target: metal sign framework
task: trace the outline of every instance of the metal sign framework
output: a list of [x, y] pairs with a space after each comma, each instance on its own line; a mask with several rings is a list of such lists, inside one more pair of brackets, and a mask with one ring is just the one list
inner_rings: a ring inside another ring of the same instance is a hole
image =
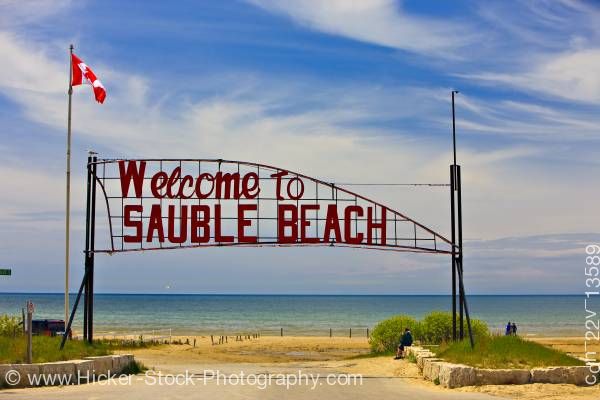
[[[348, 246], [383, 250], [451, 254], [452, 245], [450, 240], [408, 217], [381, 204], [341, 187], [298, 173], [262, 164], [218, 159], [147, 159], [125, 160], [92, 159], [92, 176], [104, 196], [111, 242], [104, 248], [90, 250], [96, 253], [110, 253], [218, 246], [276, 246], [325, 245]], [[156, 224], [158, 231], [168, 225], [178, 232], [173, 234], [173, 241], [153, 237], [146, 240], [133, 240], [126, 230], [136, 223], [141, 223], [145, 233], [152, 216], [149, 206], [161, 206], [160, 225]], [[206, 222], [220, 227], [200, 241], [192, 241], [187, 231], [192, 207], [203, 207], [209, 214]], [[123, 179], [132, 178], [124, 173], [133, 165], [138, 171], [143, 163], [144, 173], [140, 185], [144, 186], [139, 193], [134, 193], [129, 182], [128, 193], [114, 194], [123, 190]], [[222, 231], [239, 219], [239, 206], [246, 207], [244, 218], [248, 225], [245, 229], [255, 240], [240, 240], [239, 234], [225, 235]], [[235, 195], [235, 177], [242, 186], [242, 178], [254, 178], [255, 191], [254, 196]], [[164, 185], [153, 193], [147, 188], [158, 175], [169, 183], [185, 193], [166, 194], [171, 189]], [[304, 228], [296, 227], [296, 235], [282, 234], [277, 230], [283, 225], [288, 226], [302, 224]], [[199, 193], [207, 184], [212, 186], [211, 194]], [[218, 216], [210, 213], [210, 207], [218, 205]], [[193, 185], [192, 176], [206, 178]], [[350, 218], [339, 217], [340, 210]], [[131, 212], [132, 208], [137, 211], [134, 217]], [[170, 208], [168, 217], [166, 209]]]
[[[82, 293], [84, 298], [83, 321], [83, 337], [89, 342], [93, 341], [94, 263], [95, 254], [222, 246], [325, 246], [348, 247], [389, 251], [451, 255], [452, 264], [452, 296], [453, 338], [464, 338], [463, 314], [466, 318], [471, 344], [473, 340], [463, 282], [462, 253], [462, 219], [460, 166], [450, 165], [451, 219], [452, 233], [449, 239], [401, 213], [340, 186], [284, 169], [257, 163], [217, 159], [101, 159], [90, 155], [87, 166], [87, 195], [85, 271], [67, 326], [69, 333]], [[99, 187], [106, 207], [109, 242], [96, 246], [96, 204]], [[457, 285], [459, 293], [459, 329], [457, 333], [456, 294]], [[61, 344], [62, 349], [66, 340], [66, 334]]]

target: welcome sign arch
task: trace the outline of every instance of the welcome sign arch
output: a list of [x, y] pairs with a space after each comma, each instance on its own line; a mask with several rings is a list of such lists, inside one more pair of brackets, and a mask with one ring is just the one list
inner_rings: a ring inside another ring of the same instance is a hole
[[[451, 166], [452, 237], [449, 239], [400, 212], [340, 186], [285, 169], [258, 163], [218, 159], [105, 159], [90, 155], [87, 166], [87, 196], [85, 273], [66, 328], [69, 333], [82, 293], [84, 298], [83, 335], [86, 340], [93, 341], [93, 296], [95, 255], [142, 251], [153, 251], [189, 248], [240, 246], [336, 246], [391, 251], [450, 255], [452, 259], [453, 283], [453, 337], [456, 338], [456, 273], [458, 273], [460, 300], [460, 339], [463, 337], [463, 305], [470, 334], [471, 328], [462, 279], [462, 232], [460, 198], [460, 166]], [[104, 201], [107, 213], [108, 240], [103, 244], [96, 244], [96, 201]], [[455, 222], [456, 205], [458, 205], [458, 226]], [[455, 236], [456, 225], [458, 229], [458, 243]], [[61, 344], [62, 349], [66, 340], [66, 334]]]

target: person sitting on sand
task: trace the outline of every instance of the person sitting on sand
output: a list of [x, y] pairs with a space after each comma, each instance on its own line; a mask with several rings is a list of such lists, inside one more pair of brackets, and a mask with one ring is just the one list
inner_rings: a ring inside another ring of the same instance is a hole
[[509, 320], [506, 326], [505, 335], [507, 335], [507, 336], [512, 334], [512, 328], [511, 323]]
[[411, 328], [406, 327], [404, 333], [401, 338], [400, 344], [398, 345], [397, 352], [395, 359], [399, 359], [403, 358], [404, 349], [405, 347], [409, 347], [412, 345], [413, 341], [412, 335], [410, 329]]
[[513, 322], [511, 326], [511, 331], [512, 335], [517, 335], [517, 327], [515, 323]]

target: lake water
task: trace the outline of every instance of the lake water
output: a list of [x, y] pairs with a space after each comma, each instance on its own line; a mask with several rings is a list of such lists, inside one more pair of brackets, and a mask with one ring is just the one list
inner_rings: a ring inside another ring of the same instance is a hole
[[[335, 334], [346, 334], [351, 327], [356, 332], [373, 327], [377, 322], [394, 314], [409, 314], [418, 318], [433, 310], [450, 310], [450, 296], [417, 296], [289, 295], [220, 295], [96, 294], [95, 299], [95, 329], [97, 333], [110, 331], [125, 332], [146, 331], [154, 329], [172, 329], [173, 334], [212, 334], [257, 331], [276, 333], [283, 327], [285, 334], [316, 335], [328, 335], [330, 327]], [[519, 333], [542, 336], [557, 335], [583, 335], [585, 316], [583, 296], [567, 295], [535, 296], [520, 295], [516, 296], [468, 296], [471, 317], [481, 319], [488, 323], [491, 330], [501, 331], [508, 320], [517, 322]], [[63, 318], [63, 294], [23, 294], [5, 293], [0, 295], [0, 313], [19, 315], [27, 299], [32, 300], [37, 308], [34, 318]], [[73, 331], [81, 331], [81, 303]], [[72, 294], [70, 305], [74, 303], [76, 297]]]

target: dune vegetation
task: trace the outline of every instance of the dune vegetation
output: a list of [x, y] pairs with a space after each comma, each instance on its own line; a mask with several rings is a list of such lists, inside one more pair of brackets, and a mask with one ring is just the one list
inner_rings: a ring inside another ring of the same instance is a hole
[[449, 362], [468, 365], [483, 368], [528, 368], [554, 366], [563, 366], [584, 365], [584, 362], [567, 354], [535, 342], [524, 339], [518, 336], [505, 336], [491, 335], [486, 324], [482, 321], [475, 319], [471, 320], [475, 345], [472, 349], [468, 339], [457, 342], [452, 342], [452, 317], [450, 313], [437, 311], [426, 315], [421, 321], [406, 315], [398, 315], [382, 321], [375, 326], [370, 336], [369, 341], [372, 355], [383, 354], [394, 354], [405, 328], [410, 328], [416, 344], [428, 347], [432, 351], [439, 357]]

